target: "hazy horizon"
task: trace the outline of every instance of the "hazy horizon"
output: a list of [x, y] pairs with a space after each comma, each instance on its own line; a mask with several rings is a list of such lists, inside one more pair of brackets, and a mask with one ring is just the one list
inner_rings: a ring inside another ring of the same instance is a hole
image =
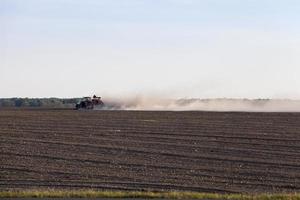
[[[166, 98], [157, 96], [141, 96], [111, 97], [106, 96], [101, 100], [105, 103], [99, 107], [95, 106], [93, 110], [131, 110], [154, 111], [197, 111], [238, 112], [300, 112], [300, 100], [278, 99], [232, 99], [228, 98], [206, 99], [193, 98], [189, 99], [185, 98], [177, 99]], [[56, 108], [74, 108], [76, 103], [80, 102], [80, 100], [65, 103], [64, 99], [52, 101], [43, 101], [45, 99], [40, 99], [41, 101], [34, 101], [34, 99], [23, 99], [22, 103], [16, 99], [10, 99], [10, 101], [0, 98], [0, 108], [3, 107], [21, 107], [26, 108], [33, 107]]]
[[115, 97], [156, 96], [175, 99], [186, 98], [231, 98], [266, 99], [300, 99], [300, 2], [295, 0], [280, 1], [276, 0], [229, 0], [225, 1], [217, 0], [164, 0], [160, 1], [142, 0], [99, 0], [75, 1], [67, 0], [27, 0], [0, 0], [0, 97], [80, 97], [96, 94], [104, 97]]

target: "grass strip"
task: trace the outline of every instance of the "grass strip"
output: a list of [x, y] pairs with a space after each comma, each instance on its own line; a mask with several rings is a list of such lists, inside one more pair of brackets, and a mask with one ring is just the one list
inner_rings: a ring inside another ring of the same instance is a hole
[[218, 199], [227, 200], [300, 200], [300, 193], [274, 194], [257, 194], [253, 195], [243, 194], [220, 194], [210, 193], [188, 192], [182, 192], [178, 191], [170, 192], [159, 192], [137, 191], [107, 191], [85, 190], [26, 190], [24, 191], [0, 191], [0, 198], [140, 198], [153, 199], [157, 198], [166, 199], [211, 199], [220, 200]]

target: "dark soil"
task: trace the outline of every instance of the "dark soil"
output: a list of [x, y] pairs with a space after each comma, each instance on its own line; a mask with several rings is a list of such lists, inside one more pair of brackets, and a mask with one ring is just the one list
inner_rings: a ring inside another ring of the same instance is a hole
[[300, 113], [248, 113], [200, 112], [104, 111], [85, 111], [40, 109], [30, 110], [0, 110], [0, 190], [19, 189], [88, 189], [147, 190], [181, 190], [205, 192], [244, 192], [248, 193], [273, 192], [300, 192]]

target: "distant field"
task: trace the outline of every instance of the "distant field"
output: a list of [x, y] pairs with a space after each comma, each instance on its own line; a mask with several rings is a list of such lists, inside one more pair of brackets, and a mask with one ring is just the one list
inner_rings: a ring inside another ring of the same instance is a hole
[[76, 190], [81, 189], [139, 191], [190, 191], [214, 193], [261, 193], [300, 192], [300, 113], [236, 113], [214, 112], [114, 111], [86, 111], [39, 109], [0, 110], [0, 191], [31, 189], [56, 189], [63, 190], [67, 189]]

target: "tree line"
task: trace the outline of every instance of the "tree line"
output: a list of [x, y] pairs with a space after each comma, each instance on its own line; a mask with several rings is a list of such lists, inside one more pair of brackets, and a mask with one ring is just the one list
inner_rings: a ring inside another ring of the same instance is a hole
[[0, 107], [42, 107], [53, 108], [69, 108], [74, 107], [76, 103], [80, 101], [80, 98], [0, 98]]

